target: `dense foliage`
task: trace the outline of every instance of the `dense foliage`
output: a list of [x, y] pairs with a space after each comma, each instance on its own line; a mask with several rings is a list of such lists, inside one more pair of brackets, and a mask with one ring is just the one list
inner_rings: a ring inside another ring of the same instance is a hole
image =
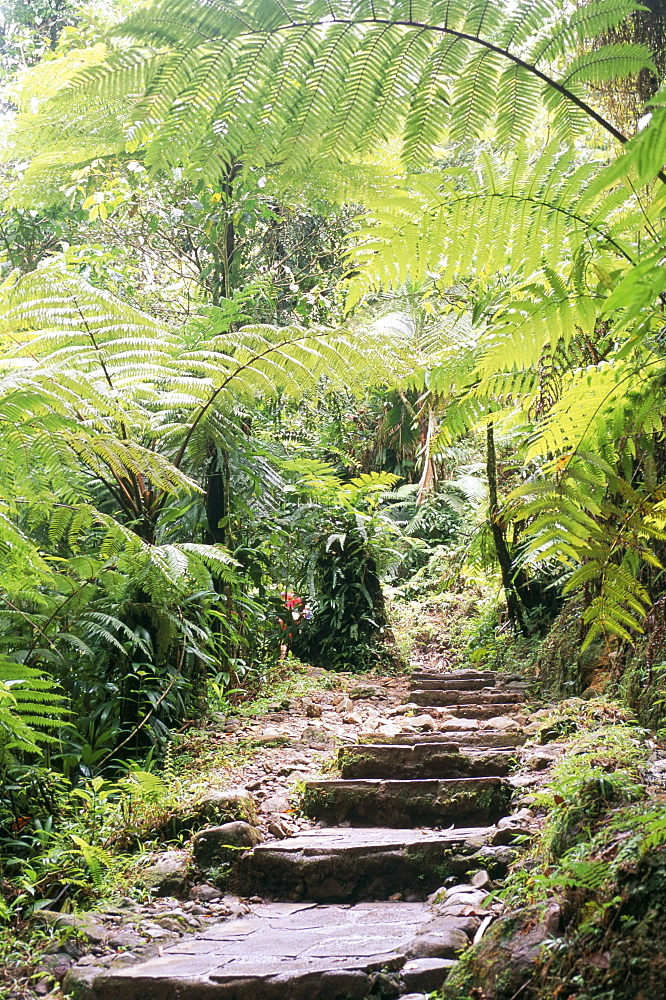
[[[627, 0], [501, 2], [321, 0], [155, 0], [7, 3], [1, 31], [6, 125], [0, 218], [0, 547], [1, 822], [9, 832], [26, 812], [33, 825], [14, 848], [26, 859], [42, 844], [37, 833], [63, 815], [68, 794], [165, 752], [172, 729], [202, 711], [208, 697], [241, 698], [266, 683], [290, 652], [315, 665], [352, 670], [401, 665], [381, 583], [403, 594], [450, 588], [479, 572], [502, 586], [511, 625], [528, 636], [575, 593], [585, 644], [617, 657], [647, 631], [649, 670], [662, 660], [666, 497], [663, 229], [666, 121], [661, 22]], [[625, 94], [651, 101], [630, 114]], [[26, 801], [35, 782], [41, 790], [36, 809]]]

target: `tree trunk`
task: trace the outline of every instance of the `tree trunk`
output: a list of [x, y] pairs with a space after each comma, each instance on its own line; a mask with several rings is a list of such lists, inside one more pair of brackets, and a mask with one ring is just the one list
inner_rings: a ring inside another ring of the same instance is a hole
[[526, 629], [524, 620], [523, 611], [514, 580], [512, 569], [512, 560], [507, 544], [504, 530], [500, 522], [497, 481], [497, 465], [493, 422], [487, 425], [487, 457], [486, 462], [489, 491], [489, 520], [507, 603], [509, 619], [525, 633]]

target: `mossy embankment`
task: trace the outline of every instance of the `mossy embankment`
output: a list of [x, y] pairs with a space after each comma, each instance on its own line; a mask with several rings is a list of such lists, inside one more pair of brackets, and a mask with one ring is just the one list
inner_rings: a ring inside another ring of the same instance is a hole
[[501, 891], [507, 913], [490, 927], [482, 941], [466, 953], [441, 994], [445, 1000], [530, 1000], [656, 1000], [666, 995], [666, 789], [661, 776], [666, 773], [666, 751], [650, 732], [639, 726], [630, 712], [614, 701], [571, 699], [558, 705], [536, 735], [534, 760], [539, 768], [524, 798], [536, 816], [536, 831], [529, 850], [514, 866]]

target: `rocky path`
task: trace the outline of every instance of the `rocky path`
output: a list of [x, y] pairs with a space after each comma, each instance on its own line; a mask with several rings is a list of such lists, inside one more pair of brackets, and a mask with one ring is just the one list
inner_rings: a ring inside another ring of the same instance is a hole
[[[327, 732], [343, 726], [344, 742], [337, 750], [338, 777], [308, 777], [313, 757], [294, 748], [287, 754], [286, 779], [301, 771], [302, 817], [293, 818], [276, 775], [257, 764], [246, 785], [259, 801], [266, 841], [250, 833], [251, 850], [227, 833], [233, 869], [228, 886], [241, 900], [235, 915], [207, 922], [203, 931], [183, 936], [152, 959], [122, 968], [90, 968], [87, 976], [70, 976], [70, 989], [79, 1000], [358, 1000], [421, 996], [441, 986], [461, 951], [482, 934], [497, 910], [486, 901], [495, 880], [502, 877], [515, 854], [512, 843], [521, 826], [521, 815], [508, 816], [513, 789], [508, 777], [528, 721], [523, 712], [524, 686], [519, 681], [473, 670], [446, 672], [424, 670], [413, 675], [405, 705], [374, 713], [344, 703], [337, 723], [326, 722], [327, 711], [313, 707], [302, 728], [322, 741], [315, 753], [324, 756]], [[205, 868], [207, 844], [219, 849], [224, 827], [195, 836], [194, 853]], [[282, 722], [276, 719], [275, 740], [283, 738]], [[245, 826], [236, 822], [236, 836]]]

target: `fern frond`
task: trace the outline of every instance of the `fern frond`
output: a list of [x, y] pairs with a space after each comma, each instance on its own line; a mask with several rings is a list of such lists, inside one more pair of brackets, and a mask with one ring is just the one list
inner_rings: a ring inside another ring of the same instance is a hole
[[[527, 78], [535, 78], [547, 102], [561, 105], [553, 120], [562, 138], [578, 115], [597, 122], [616, 138], [625, 138], [591, 105], [581, 83], [622, 76], [650, 65], [649, 55], [637, 46], [597, 46], [590, 57], [577, 57], [584, 43], [630, 15], [635, 6], [626, 0], [596, 0], [572, 11], [553, 0], [526, 0], [511, 8], [500, 0], [465, 5], [455, 0], [399, 0], [382, 5], [370, 0], [302, 0], [298, 3], [268, 3], [264, 0], [218, 0], [213, 4], [189, 0], [162, 0], [115, 31], [120, 41], [103, 66], [93, 66], [72, 79], [65, 72], [59, 89], [33, 115], [23, 114], [14, 137], [15, 156], [34, 156], [40, 129], [47, 130], [46, 155], [66, 162], [73, 132], [87, 124], [108, 144], [124, 133], [125, 148], [144, 146], [151, 166], [188, 163], [200, 175], [212, 180], [219, 172], [219, 163], [241, 158], [245, 165], [272, 162], [293, 168], [332, 153], [340, 157], [375, 148], [383, 139], [399, 136], [407, 156], [423, 159], [450, 127], [473, 136], [494, 123], [499, 107], [501, 135], [514, 139], [526, 135], [543, 107]], [[95, 127], [86, 114], [92, 98], [114, 109], [120, 126]], [[560, 80], [551, 73], [554, 63], [579, 59]]]
[[549, 259], [552, 268], [575, 259], [583, 248], [616, 260], [616, 267], [633, 261], [636, 219], [626, 196], [616, 194], [601, 206], [587, 195], [598, 166], [593, 161], [576, 167], [571, 153], [551, 144], [533, 163], [526, 149], [520, 150], [506, 166], [483, 156], [473, 171], [456, 171], [451, 178], [421, 174], [410, 178], [388, 196], [383, 191], [369, 201], [369, 210], [356, 233], [350, 256], [358, 276], [350, 283], [349, 304], [354, 304], [365, 292], [422, 282], [428, 273], [437, 273], [445, 285], [474, 274], [477, 281], [489, 281], [509, 267], [515, 275], [529, 277]]

